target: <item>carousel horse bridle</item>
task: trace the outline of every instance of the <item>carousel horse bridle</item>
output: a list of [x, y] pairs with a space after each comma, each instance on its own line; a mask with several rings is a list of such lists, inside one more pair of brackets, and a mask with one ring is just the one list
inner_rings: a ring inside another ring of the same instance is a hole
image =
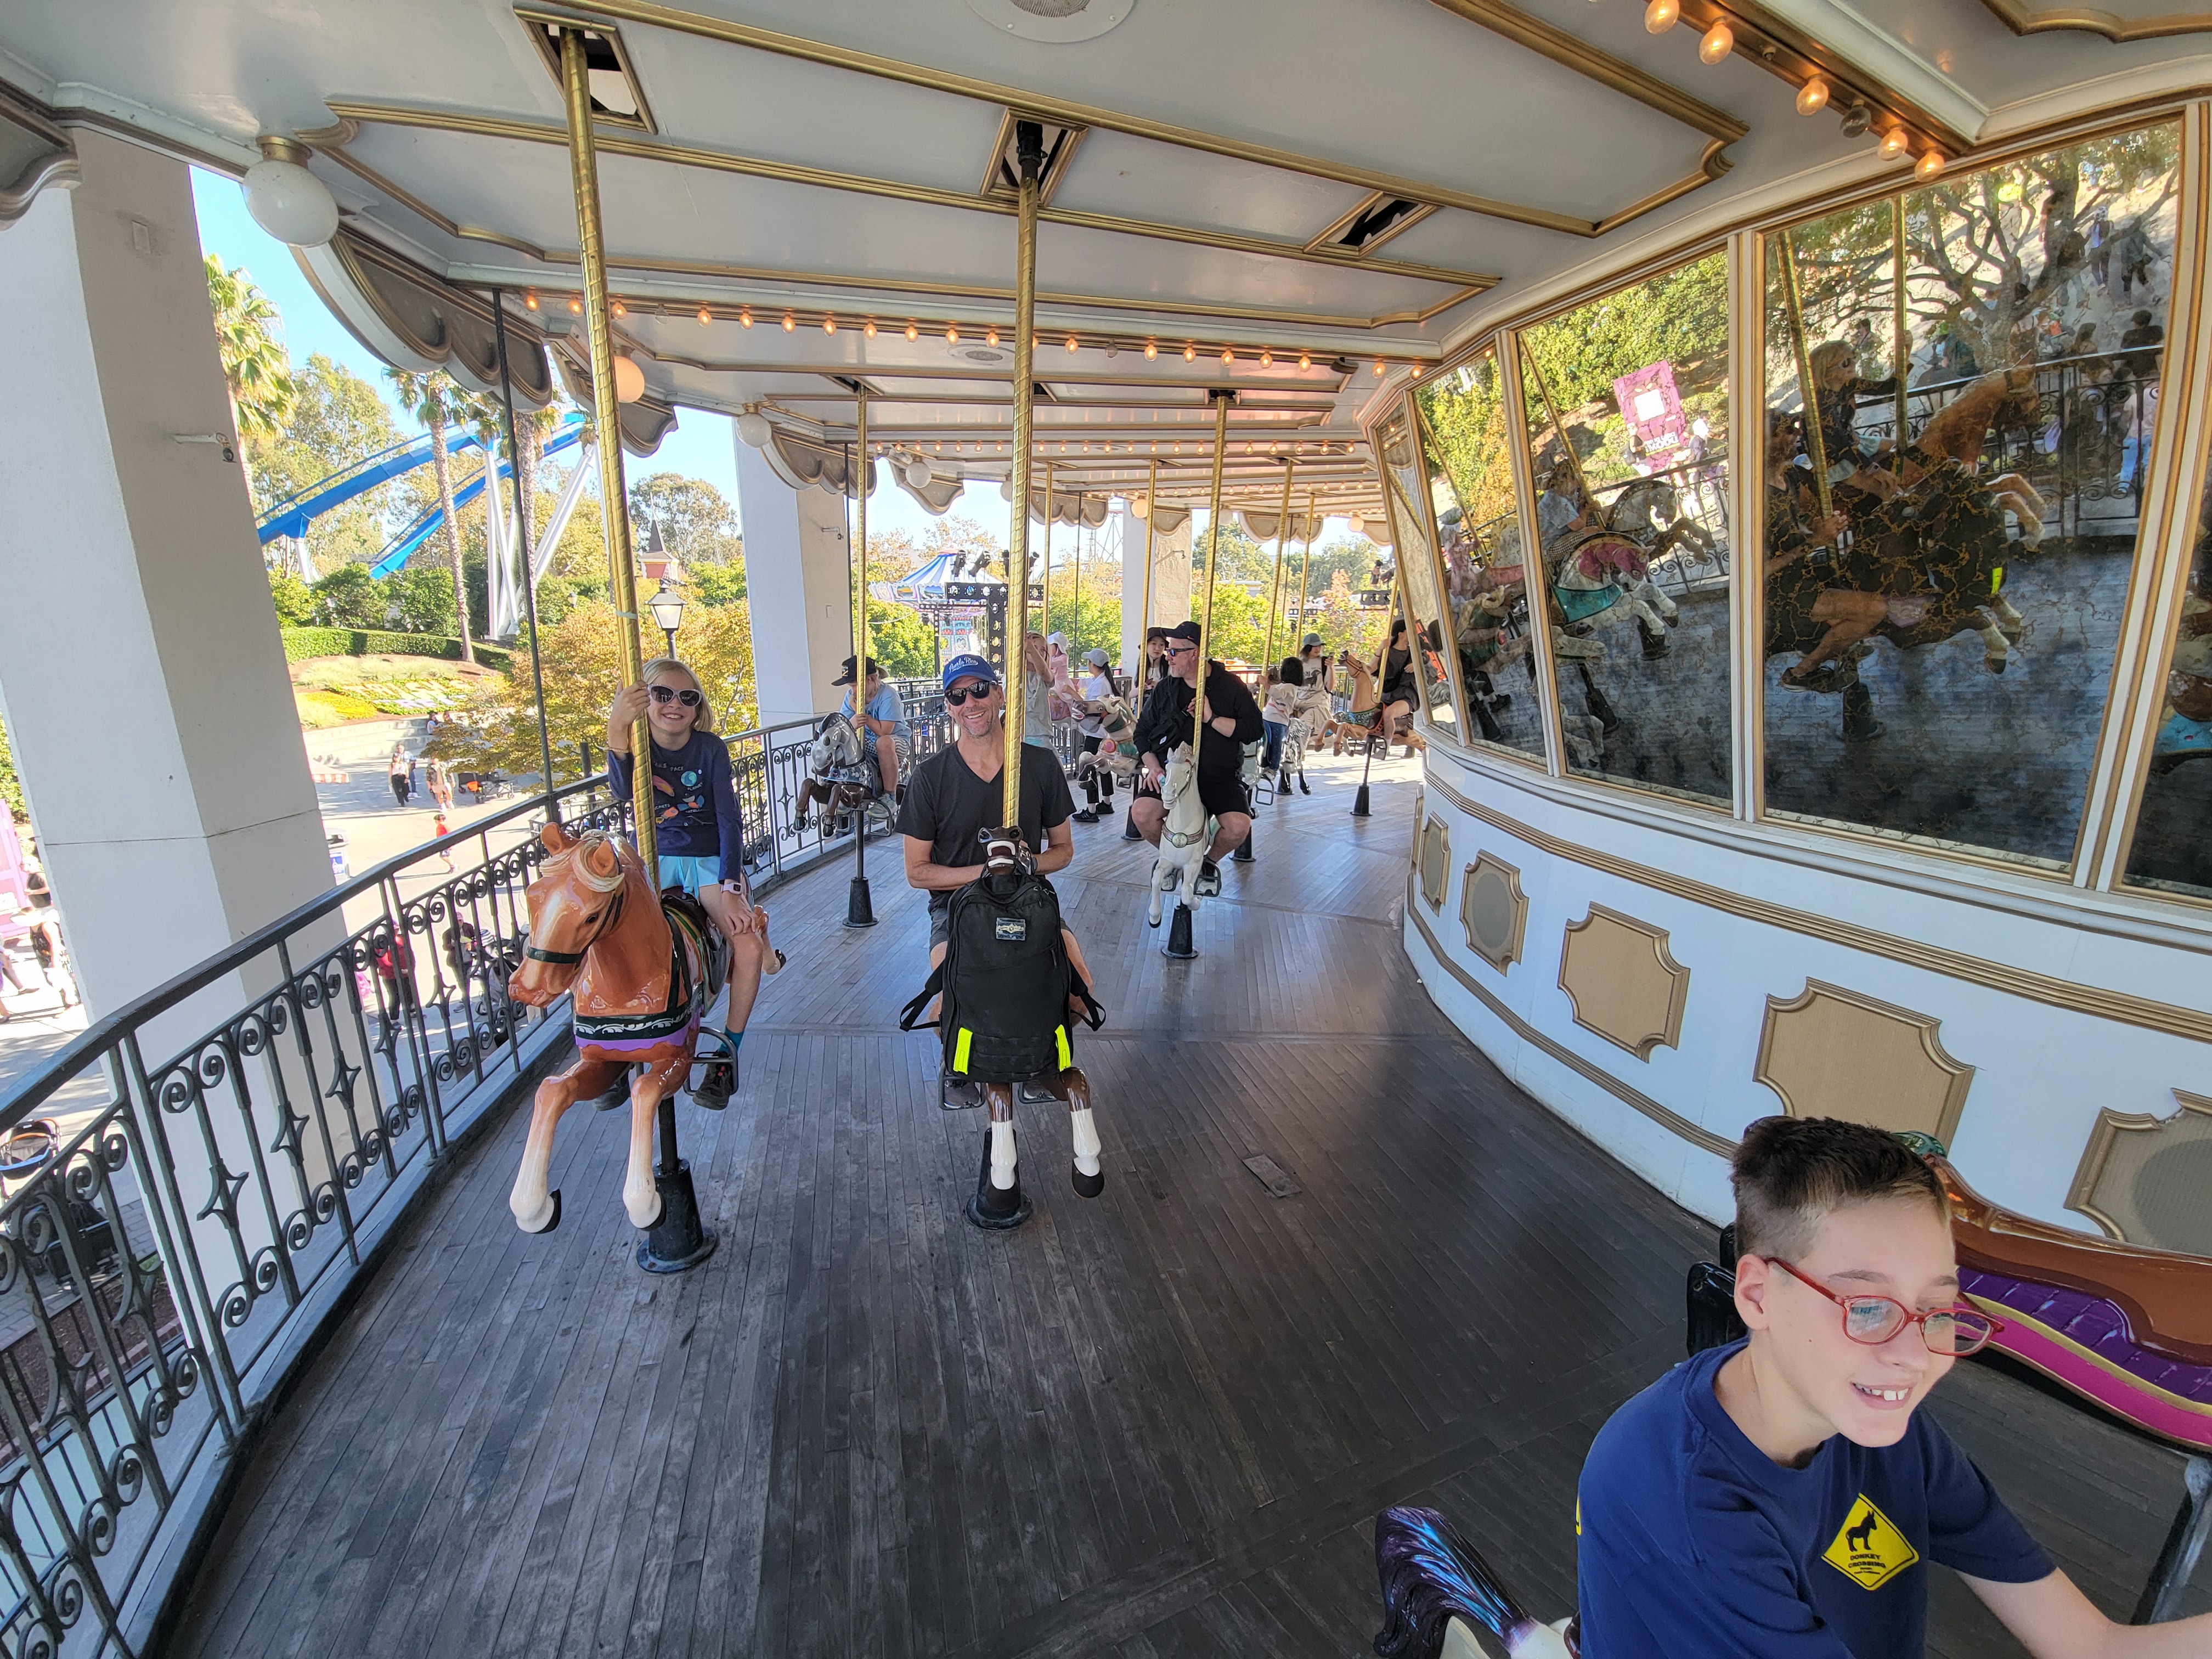
[[627, 882], [614, 890], [612, 901], [580, 950], [573, 951], [545, 951], [533, 945], [525, 946], [525, 959], [555, 965], [574, 965], [583, 961], [599, 935], [619, 920], [626, 896]]

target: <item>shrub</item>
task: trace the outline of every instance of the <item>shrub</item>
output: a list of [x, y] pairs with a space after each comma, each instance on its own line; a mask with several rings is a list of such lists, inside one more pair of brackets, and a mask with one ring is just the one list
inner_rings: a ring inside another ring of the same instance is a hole
[[[427, 657], [459, 661], [463, 654], [459, 640], [424, 635], [331, 628], [287, 628], [281, 629], [287, 661], [294, 663], [317, 657], [381, 654]], [[512, 669], [512, 653], [477, 643], [474, 652], [478, 665], [505, 674]]]

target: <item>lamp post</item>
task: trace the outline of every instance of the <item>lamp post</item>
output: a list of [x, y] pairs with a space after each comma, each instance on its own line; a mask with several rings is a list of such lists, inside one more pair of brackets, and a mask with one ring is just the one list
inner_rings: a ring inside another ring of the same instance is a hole
[[658, 591], [647, 601], [647, 607], [666, 638], [667, 653], [672, 658], [676, 655], [675, 637], [680, 628], [685, 605], [684, 598], [670, 577], [662, 577]]

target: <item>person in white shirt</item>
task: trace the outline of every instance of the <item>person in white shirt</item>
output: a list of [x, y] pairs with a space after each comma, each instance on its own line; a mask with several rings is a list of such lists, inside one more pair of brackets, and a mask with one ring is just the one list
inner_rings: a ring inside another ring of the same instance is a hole
[[[1101, 712], [1103, 701], [1116, 695], [1109, 653], [1103, 648], [1094, 648], [1085, 655], [1085, 673], [1079, 685], [1081, 699], [1078, 730], [1081, 735], [1083, 753], [1097, 755], [1108, 740]], [[1077, 823], [1095, 823], [1113, 811], [1114, 775], [1103, 768], [1092, 768], [1085, 776], [1086, 805], [1073, 815]]]

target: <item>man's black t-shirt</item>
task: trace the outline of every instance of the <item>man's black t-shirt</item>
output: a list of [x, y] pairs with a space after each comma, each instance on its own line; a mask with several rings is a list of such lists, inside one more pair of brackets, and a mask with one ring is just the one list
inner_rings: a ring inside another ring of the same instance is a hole
[[[1212, 660], [1206, 678], [1206, 692], [1215, 718], [1233, 717], [1237, 724], [1235, 736], [1226, 738], [1208, 721], [1203, 733], [1198, 760], [1199, 772], [1212, 776], [1234, 776], [1242, 770], [1244, 745], [1265, 737], [1264, 719], [1249, 688], [1216, 660]], [[1133, 739], [1139, 752], [1152, 752], [1164, 765], [1171, 749], [1188, 742], [1192, 726], [1192, 686], [1172, 674], [1155, 686], [1147, 697]]]
[[[981, 831], [1001, 826], [1003, 816], [1002, 778], [980, 779], [966, 763], [955, 744], [920, 763], [909, 779], [896, 828], [901, 835], [931, 842], [931, 862], [949, 867], [981, 866], [986, 857]], [[1033, 853], [1042, 849], [1044, 831], [1067, 822], [1075, 810], [1062, 764], [1053, 750], [1034, 744], [1023, 744], [1020, 824], [1024, 841]], [[950, 893], [933, 893], [932, 904], [950, 899]]]

